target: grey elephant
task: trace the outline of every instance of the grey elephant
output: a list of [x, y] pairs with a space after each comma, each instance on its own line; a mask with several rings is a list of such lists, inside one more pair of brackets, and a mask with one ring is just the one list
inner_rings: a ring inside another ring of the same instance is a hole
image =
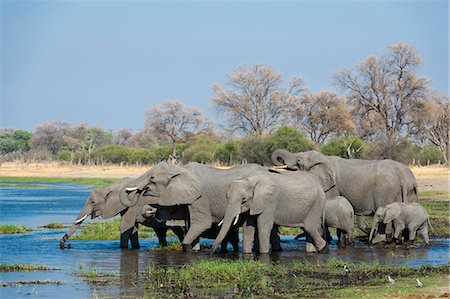
[[[293, 153], [283, 150], [275, 150], [272, 155], [272, 161], [274, 165], [286, 165], [289, 170], [305, 170], [315, 175], [321, 180], [328, 198], [336, 196], [344, 196], [352, 205], [357, 216], [368, 216], [373, 215], [378, 207], [394, 202], [417, 202], [417, 183], [410, 169], [405, 164], [390, 160], [350, 160], [332, 156], [327, 156], [316, 151], [309, 151], [297, 153]], [[386, 238], [384, 224], [380, 224], [379, 234], [374, 238], [378, 241], [384, 241]], [[364, 218], [359, 217], [358, 222], [358, 226], [368, 234], [369, 231], [364, 222]]]
[[[220, 169], [197, 163], [190, 163], [186, 166], [170, 165], [162, 161], [135, 180], [129, 183], [122, 189], [120, 200], [125, 206], [132, 207], [140, 201], [143, 195], [154, 198], [152, 202], [146, 202], [151, 206], [157, 205], [162, 211], [168, 207], [187, 208], [189, 228], [182, 242], [183, 250], [190, 252], [201, 234], [220, 222], [224, 216], [228, 201], [226, 197], [226, 193], [229, 185], [233, 180], [247, 177], [259, 172], [268, 172], [265, 168], [255, 164], [242, 165], [227, 169]], [[280, 251], [279, 240], [273, 240], [273, 247]]]
[[428, 227], [432, 232], [432, 228], [427, 211], [419, 203], [391, 203], [376, 210], [374, 217], [374, 224], [371, 230], [369, 238], [369, 242], [371, 241], [374, 232], [376, 228], [376, 224], [381, 222], [388, 223], [392, 221], [394, 228], [394, 238], [401, 242], [401, 234], [406, 228], [409, 232], [408, 241], [412, 243], [415, 240], [416, 232], [420, 233], [424, 239], [425, 243], [429, 245]]
[[[350, 202], [344, 197], [340, 196], [336, 196], [336, 197], [328, 199], [325, 204], [325, 223], [324, 236], [325, 240], [329, 243], [332, 239], [328, 227], [336, 228], [336, 231], [338, 239], [338, 245], [347, 245], [353, 243], [354, 215], [354, 210]], [[304, 236], [304, 232], [294, 238], [297, 239]]]
[[132, 248], [139, 248], [138, 231], [138, 224], [140, 223], [153, 228], [162, 246], [167, 245], [166, 238], [167, 229], [171, 228], [180, 241], [184, 238], [184, 228], [177, 226], [171, 227], [166, 226], [165, 223], [158, 221], [154, 218], [146, 218], [142, 217], [142, 207], [136, 205], [135, 207], [129, 208], [121, 203], [118, 195], [125, 185], [133, 180], [130, 178], [125, 178], [108, 187], [95, 188], [91, 193], [72, 226], [68, 230], [60, 241], [60, 248], [65, 248], [65, 243], [70, 237], [81, 225], [84, 220], [89, 216], [93, 219], [101, 216], [103, 219], [111, 218], [119, 214], [121, 215], [120, 230], [120, 248], [128, 248], [128, 243], [131, 243]]
[[[250, 253], [254, 230], [256, 225], [260, 253], [268, 253], [271, 230], [274, 224], [293, 227], [302, 227], [310, 238], [307, 244], [307, 252], [321, 251], [327, 246], [321, 235], [326, 197], [324, 192], [314, 176], [306, 172], [288, 172], [286, 173], [260, 173], [245, 179], [235, 180], [230, 184], [227, 194], [229, 201], [221, 229], [211, 250], [212, 254], [231, 226], [237, 223], [240, 214], [245, 213], [243, 253]], [[255, 225], [251, 223], [252, 219], [257, 221]]]

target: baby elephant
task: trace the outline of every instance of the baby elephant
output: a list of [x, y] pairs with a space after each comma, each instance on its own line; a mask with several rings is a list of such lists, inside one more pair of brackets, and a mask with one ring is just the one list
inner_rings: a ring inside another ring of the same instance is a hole
[[409, 231], [409, 242], [414, 242], [417, 230], [422, 235], [426, 244], [429, 245], [428, 226], [432, 232], [432, 227], [430, 223], [428, 214], [424, 208], [418, 203], [411, 203], [397, 202], [399, 203], [394, 203], [378, 208], [375, 213], [373, 226], [369, 238], [369, 243], [371, 242], [373, 234], [378, 223], [382, 221], [386, 224], [392, 221], [394, 228], [394, 238], [400, 241], [402, 231], [406, 229]]
[[[332, 239], [328, 229], [330, 227], [336, 228], [338, 240], [338, 245], [347, 245], [353, 243], [354, 215], [354, 210], [352, 206], [348, 200], [344, 197], [340, 196], [337, 196], [326, 200], [325, 207], [325, 234], [324, 239], [329, 243]], [[295, 237], [295, 239], [298, 239], [304, 235], [304, 233]]]

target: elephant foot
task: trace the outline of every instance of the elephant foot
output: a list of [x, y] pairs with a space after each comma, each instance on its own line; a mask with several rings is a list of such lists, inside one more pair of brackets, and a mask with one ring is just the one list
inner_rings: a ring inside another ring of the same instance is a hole
[[200, 251], [200, 243], [199, 242], [197, 243], [192, 247], [192, 251], [196, 252]]
[[328, 245], [325, 245], [321, 250], [320, 248], [319, 253], [323, 254], [327, 254], [329, 253], [329, 249]]
[[392, 234], [386, 234], [386, 242], [389, 243], [393, 242], [393, 238]]
[[376, 243], [386, 242], [386, 235], [384, 234], [378, 234], [372, 239], [371, 244], [378, 244]]
[[192, 245], [190, 244], [182, 244], [182, 250], [187, 253], [188, 253], [192, 252]]
[[306, 253], [315, 253], [317, 252], [317, 248], [314, 246], [315, 245], [309, 242], [307, 242], [306, 245]]

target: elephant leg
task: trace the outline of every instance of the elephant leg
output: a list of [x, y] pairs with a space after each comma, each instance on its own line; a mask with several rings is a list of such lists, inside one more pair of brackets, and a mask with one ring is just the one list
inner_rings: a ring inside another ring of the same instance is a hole
[[[336, 228], [336, 232], [338, 241], [337, 244], [341, 246], [341, 245], [345, 245], [344, 235], [342, 230], [340, 228]], [[331, 243], [327, 240], [326, 238], [327, 243]]]
[[322, 237], [317, 226], [316, 228], [308, 225], [307, 225], [303, 228], [307, 236], [307, 247], [308, 245], [308, 235], [312, 240], [314, 247], [315, 245], [316, 250], [320, 252], [321, 251], [326, 248], [327, 244], [327, 243]]
[[378, 226], [378, 232], [372, 240], [372, 244], [374, 244], [382, 242], [386, 242], [386, 236], [385, 232], [386, 224], [385, 224], [381, 222]]
[[255, 223], [252, 223], [252, 221], [247, 220], [243, 228], [243, 254], [250, 254], [252, 251], [252, 245], [255, 235]]
[[237, 253], [238, 251], [239, 253], [239, 230], [240, 229], [234, 228], [229, 232], [230, 234], [230, 241], [233, 248], [233, 252]]
[[135, 249], [139, 249], [140, 246], [139, 243], [138, 230], [136, 229], [131, 233], [130, 240], [131, 244], [131, 248]]
[[166, 237], [168, 228], [154, 228], [154, 230], [158, 238], [159, 242], [160, 245], [164, 247], [167, 246], [167, 242]]
[[305, 234], [306, 244], [306, 248], [305, 246], [306, 253], [313, 253], [317, 252], [317, 248], [316, 248], [312, 239], [310, 235], [305, 231], [304, 234]]
[[392, 242], [392, 238], [393, 228], [392, 222], [388, 223], [387, 222], [385, 230], [386, 236], [386, 242]]
[[409, 240], [412, 244], [415, 240], [416, 234], [416, 229], [412, 227], [408, 227], [409, 233]]
[[427, 246], [428, 245], [429, 245], [428, 227], [428, 226], [426, 223], [418, 232], [421, 234]]
[[180, 242], [180, 244], [183, 240], [185, 235], [185, 232], [183, 228], [178, 226], [174, 227], [171, 228], [171, 229], [175, 235], [176, 235]]
[[356, 216], [357, 220], [357, 224], [360, 229], [366, 234], [368, 235], [370, 232], [370, 228], [366, 225], [365, 220], [365, 216]]
[[120, 248], [128, 248], [128, 243], [131, 236], [132, 232], [134, 228], [133, 227], [121, 233], [120, 238]]
[[270, 211], [265, 211], [257, 217], [257, 223], [258, 233], [259, 249], [259, 253], [264, 254], [269, 253], [270, 249], [270, 236], [274, 223], [273, 211], [268, 210]]
[[279, 227], [278, 225], [274, 225], [271, 231], [270, 237], [270, 241], [272, 250], [272, 252], [282, 252], [283, 250], [281, 246], [280, 236], [279, 231]]

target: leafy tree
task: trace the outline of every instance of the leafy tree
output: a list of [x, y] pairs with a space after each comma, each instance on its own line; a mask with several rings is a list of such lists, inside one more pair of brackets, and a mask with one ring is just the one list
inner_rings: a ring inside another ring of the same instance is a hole
[[240, 67], [237, 71], [228, 74], [227, 88], [223, 88], [218, 85], [213, 85], [213, 91], [215, 95], [212, 100], [218, 111], [224, 113], [227, 117], [228, 129], [249, 135], [264, 135], [270, 133], [280, 126], [287, 123], [287, 119], [290, 111], [299, 104], [299, 97], [305, 89], [305, 85], [303, 81], [300, 77], [296, 77], [284, 88], [281, 75], [270, 66], [257, 64], [249, 68]]
[[239, 145], [239, 154], [242, 159], [248, 163], [256, 163], [262, 165], [267, 165], [271, 163], [270, 159], [271, 155], [269, 148], [269, 136], [249, 136], [240, 140]]
[[2, 155], [13, 152], [28, 152], [30, 149], [30, 143], [32, 136], [32, 134], [26, 131], [21, 130], [9, 129], [2, 129], [0, 132], [0, 152]]
[[367, 145], [363, 140], [356, 136], [345, 136], [341, 137], [332, 138], [325, 144], [320, 147], [320, 151], [324, 154], [332, 156], [337, 156], [349, 159], [353, 159], [354, 158], [358, 159], [364, 156]]
[[230, 140], [228, 141], [224, 141], [218, 144], [217, 148], [216, 149], [214, 159], [221, 163], [227, 164], [228, 165], [232, 165], [237, 162], [241, 162], [241, 159], [239, 151], [239, 141]]
[[287, 150], [291, 152], [300, 152], [310, 150], [315, 148], [314, 144], [307, 139], [304, 134], [299, 131], [295, 128], [287, 126], [283, 126], [269, 136], [268, 143], [268, 150], [270, 154], [277, 149], [283, 149]]
[[218, 141], [210, 136], [202, 136], [197, 138], [194, 143], [184, 150], [182, 160], [184, 163], [193, 162], [205, 163], [210, 162], [213, 160], [217, 146]]

